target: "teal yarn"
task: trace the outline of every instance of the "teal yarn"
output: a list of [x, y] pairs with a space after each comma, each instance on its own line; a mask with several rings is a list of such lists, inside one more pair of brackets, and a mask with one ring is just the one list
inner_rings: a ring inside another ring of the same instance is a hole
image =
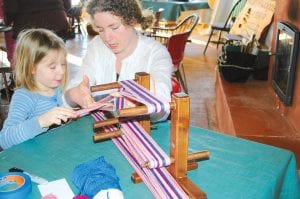
[[72, 181], [80, 191], [80, 194], [92, 198], [99, 192], [102, 190], [111, 189], [117, 189], [121, 190], [119, 183], [119, 178], [116, 174], [115, 168], [111, 164], [107, 163], [102, 155], [98, 158], [81, 164], [75, 167], [72, 174], [71, 179]]

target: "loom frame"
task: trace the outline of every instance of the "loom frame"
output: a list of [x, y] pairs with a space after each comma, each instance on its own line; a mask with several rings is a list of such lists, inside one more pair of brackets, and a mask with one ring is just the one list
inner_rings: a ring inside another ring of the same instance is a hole
[[[170, 148], [170, 152], [171, 164], [168, 169], [170, 173], [190, 198], [206, 199], [207, 197], [205, 193], [187, 177], [187, 170], [198, 169], [198, 163], [195, 161], [209, 159], [209, 151], [202, 151], [188, 154], [189, 124], [190, 122], [190, 97], [184, 93], [177, 93], [172, 95], [172, 100], [170, 104], [171, 110], [171, 125]], [[150, 123], [150, 115], [136, 116], [139, 114], [147, 113], [147, 107], [143, 106], [139, 107], [131, 108], [119, 110], [119, 118], [112, 118], [105, 121], [95, 122], [93, 125], [95, 129], [108, 125], [116, 124], [125, 118], [134, 116], [140, 123], [146, 131], [147, 133], [151, 134]], [[150, 77], [148, 73], [142, 72], [135, 74], [135, 81], [147, 89], [150, 90]], [[94, 142], [100, 141], [119, 136], [120, 136], [122, 131], [118, 130], [110, 133], [105, 133], [101, 132], [94, 134]], [[121, 87], [117, 81], [113, 83], [93, 86], [91, 88], [91, 92], [102, 91]], [[142, 180], [136, 172], [131, 175], [132, 182], [137, 183], [142, 182]]]

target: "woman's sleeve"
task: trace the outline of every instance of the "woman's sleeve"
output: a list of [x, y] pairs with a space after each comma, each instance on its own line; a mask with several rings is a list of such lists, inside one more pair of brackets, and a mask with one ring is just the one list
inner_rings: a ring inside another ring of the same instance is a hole
[[94, 40], [91, 42], [90, 42], [85, 55], [83, 59], [82, 66], [82, 75], [84, 74], [88, 76], [89, 77], [90, 85], [92, 86], [96, 84], [96, 75], [98, 78], [102, 78], [98, 76], [102, 76], [104, 74], [96, 74], [97, 68], [100, 64], [101, 66], [100, 60], [98, 59], [101, 54], [101, 47], [96, 45], [98, 44], [98, 42]]
[[167, 50], [164, 46], [159, 45], [158, 47], [157, 47], [152, 50], [151, 60], [150, 67], [151, 65], [150, 74], [151, 78], [154, 80], [155, 84], [155, 95], [162, 97], [166, 100], [169, 101], [171, 100], [171, 88], [172, 90], [171, 83], [171, 76], [173, 71], [173, 67], [171, 58]]
[[[154, 82], [154, 94], [159, 97], [169, 102], [171, 101], [171, 92], [172, 88], [171, 81], [171, 77], [173, 70], [173, 66], [171, 58], [167, 50], [164, 46], [160, 45], [158, 45], [152, 50], [150, 67], [151, 65], [150, 74], [151, 78]], [[154, 121], [153, 122], [166, 120], [170, 112], [166, 111], [158, 114], [152, 114], [151, 117], [151, 121]]]
[[16, 145], [30, 139], [43, 132], [47, 130], [47, 128], [41, 128], [37, 117], [30, 118], [30, 115], [34, 109], [35, 104], [33, 100], [27, 95], [23, 92], [15, 92], [12, 99], [10, 104], [8, 116], [4, 123], [3, 128], [0, 133], [0, 145], [4, 150], [14, 145]]

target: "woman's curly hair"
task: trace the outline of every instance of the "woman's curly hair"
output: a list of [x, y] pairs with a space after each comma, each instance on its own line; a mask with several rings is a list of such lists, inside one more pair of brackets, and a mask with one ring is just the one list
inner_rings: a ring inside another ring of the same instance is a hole
[[86, 4], [86, 10], [89, 15], [93, 18], [94, 15], [99, 12], [109, 12], [114, 15], [122, 18], [124, 23], [127, 25], [131, 25], [136, 22], [137, 23], [141, 25], [142, 29], [146, 29], [153, 24], [153, 15], [152, 11], [148, 10], [142, 10], [141, 4], [140, 4], [139, 0], [89, 0]]

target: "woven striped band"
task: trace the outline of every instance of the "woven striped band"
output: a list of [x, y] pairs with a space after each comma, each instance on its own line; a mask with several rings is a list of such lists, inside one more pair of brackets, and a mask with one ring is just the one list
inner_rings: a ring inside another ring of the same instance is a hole
[[[120, 137], [114, 138], [112, 140], [117, 147], [135, 170], [152, 193], [157, 198], [189, 198], [165, 167], [170, 165], [170, 158], [158, 145], [136, 120], [131, 120], [129, 121], [124, 121], [120, 122], [122, 134]], [[169, 103], [161, 100], [154, 96], [147, 90], [132, 80], [119, 82], [123, 86], [118, 92], [118, 94], [115, 100], [115, 106], [116, 110], [125, 108], [127, 104], [135, 104], [133, 103], [128, 103], [129, 100], [141, 103], [148, 107], [148, 114], [154, 112], [156, 113], [170, 109]], [[96, 121], [101, 121], [107, 119], [102, 111], [99, 111], [92, 114]], [[116, 131], [117, 127], [112, 125], [104, 127], [105, 132]]]

